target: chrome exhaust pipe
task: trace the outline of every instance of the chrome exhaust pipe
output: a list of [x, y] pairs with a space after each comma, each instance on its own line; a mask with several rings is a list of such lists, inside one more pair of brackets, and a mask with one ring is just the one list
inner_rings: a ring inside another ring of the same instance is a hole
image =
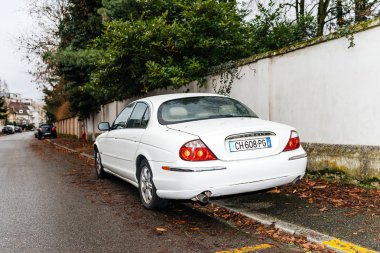
[[301, 177], [302, 176], [299, 176], [295, 178], [291, 183], [293, 185], [295, 185], [299, 180], [300, 182]]
[[209, 197], [210, 197], [212, 193], [209, 191], [205, 191], [205, 192], [198, 194], [195, 199], [203, 204], [207, 204], [209, 201]]

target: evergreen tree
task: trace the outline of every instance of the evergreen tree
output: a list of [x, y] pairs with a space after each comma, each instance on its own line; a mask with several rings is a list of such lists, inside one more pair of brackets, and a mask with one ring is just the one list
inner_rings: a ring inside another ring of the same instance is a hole
[[4, 97], [0, 97], [0, 120], [8, 119], [7, 118], [7, 110], [8, 112]]

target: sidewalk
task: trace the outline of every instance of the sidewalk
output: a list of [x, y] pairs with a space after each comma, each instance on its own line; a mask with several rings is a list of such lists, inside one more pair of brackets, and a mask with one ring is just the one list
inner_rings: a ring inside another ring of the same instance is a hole
[[[274, 227], [291, 235], [297, 235], [305, 237], [308, 241], [321, 244], [337, 252], [380, 252], [380, 190], [359, 188], [355, 186], [328, 182], [321, 180], [302, 179], [298, 184], [273, 189], [271, 191], [247, 194], [212, 200], [213, 205], [206, 206], [211, 211], [217, 207], [221, 207], [254, 220], [260, 223]], [[68, 151], [77, 153], [89, 159], [92, 159], [92, 145], [75, 139], [58, 138], [49, 141], [61, 147], [65, 147]]]

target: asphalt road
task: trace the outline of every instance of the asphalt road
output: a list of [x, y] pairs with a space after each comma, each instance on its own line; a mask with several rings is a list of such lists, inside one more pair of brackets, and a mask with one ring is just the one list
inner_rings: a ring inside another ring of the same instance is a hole
[[175, 201], [166, 211], [156, 212], [144, 209], [140, 203], [137, 189], [118, 179], [110, 177], [104, 180], [96, 179], [93, 168], [85, 161], [72, 154], [66, 154], [61, 150], [57, 150], [46, 141], [37, 141], [31, 132], [0, 137], [0, 252], [215, 252], [222, 251], [231, 252], [235, 249], [241, 252], [303, 252], [300, 249], [273, 241], [258, 234], [241, 231], [195, 210], [191, 206]]

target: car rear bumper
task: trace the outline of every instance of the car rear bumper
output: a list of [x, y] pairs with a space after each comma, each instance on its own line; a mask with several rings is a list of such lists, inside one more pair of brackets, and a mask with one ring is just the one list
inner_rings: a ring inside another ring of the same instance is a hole
[[[291, 183], [296, 179], [304, 177], [307, 162], [307, 158], [303, 149], [295, 151], [286, 152], [273, 156], [257, 159], [253, 159], [237, 161], [227, 161], [189, 162], [179, 162], [182, 164], [171, 164], [149, 161], [154, 171], [154, 182], [157, 189], [157, 195], [162, 198], [171, 199], [191, 199], [203, 192], [210, 191], [212, 197], [257, 191]], [[191, 168], [191, 170], [173, 171], [161, 169], [164, 166], [177, 169]], [[197, 167], [202, 169], [197, 171]]]
[[48, 136], [55, 136], [55, 133], [51, 132], [42, 132], [38, 134], [41, 136], [45, 136], [43, 137]]
[[221, 186], [211, 187], [213, 186], [191, 190], [173, 191], [175, 190], [158, 190], [157, 193], [158, 196], [165, 199], [193, 199], [198, 195], [202, 193], [207, 191], [211, 192], [210, 197], [215, 197], [242, 193], [253, 192], [272, 188], [278, 186], [285, 185], [291, 183], [297, 179], [302, 178], [304, 174], [299, 174], [301, 175], [296, 175], [279, 178], [274, 178], [261, 181], [246, 182], [239, 184]]

